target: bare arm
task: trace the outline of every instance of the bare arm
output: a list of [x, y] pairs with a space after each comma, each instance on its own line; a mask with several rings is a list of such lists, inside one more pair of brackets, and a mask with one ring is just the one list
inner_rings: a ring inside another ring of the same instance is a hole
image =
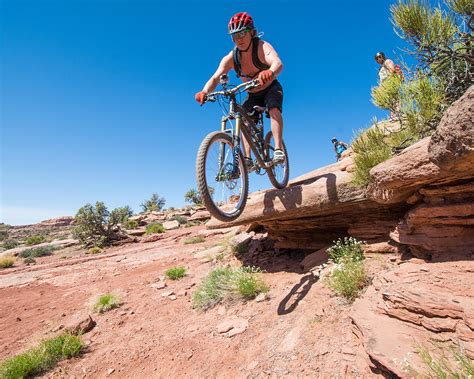
[[263, 42], [264, 61], [269, 65], [270, 65], [270, 69], [274, 74], [275, 77], [279, 75], [283, 69], [283, 65], [277, 53], [273, 47], [268, 43], [267, 42]]
[[220, 76], [223, 74], [227, 74], [233, 67], [233, 52], [228, 53], [221, 61], [216, 71], [204, 86], [202, 91], [206, 93], [212, 92], [217, 86], [219, 82]]

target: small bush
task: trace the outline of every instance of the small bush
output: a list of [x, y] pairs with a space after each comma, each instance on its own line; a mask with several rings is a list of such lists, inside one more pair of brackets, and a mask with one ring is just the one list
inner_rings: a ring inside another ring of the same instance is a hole
[[162, 224], [158, 223], [152, 223], [147, 226], [146, 229], [145, 235], [156, 234], [165, 232], [165, 229]]
[[352, 237], [345, 237], [342, 239], [338, 239], [334, 245], [327, 250], [329, 256], [334, 263], [339, 263], [342, 258], [346, 257], [352, 260], [356, 261], [360, 261], [364, 259], [363, 251], [362, 247], [364, 242], [358, 240]]
[[190, 237], [184, 240], [183, 243], [186, 244], [190, 244], [201, 243], [205, 241], [205, 237], [201, 236], [197, 236], [193, 237]]
[[28, 246], [31, 246], [39, 244], [45, 242], [45, 237], [41, 235], [33, 235], [35, 236], [31, 236], [26, 239], [25, 242]]
[[350, 301], [356, 300], [360, 290], [364, 288], [368, 282], [368, 278], [365, 269], [363, 261], [355, 261], [348, 257], [341, 258], [341, 263], [336, 267], [329, 278], [329, 286], [339, 295], [344, 297]]
[[99, 254], [103, 252], [103, 250], [101, 248], [97, 247], [93, 247], [89, 249], [88, 248], [87, 254]]
[[[420, 357], [427, 369], [428, 373], [426, 377], [443, 378], [474, 378], [474, 362], [457, 346], [451, 346], [447, 349], [443, 349], [435, 346], [431, 347], [422, 346], [418, 346], [417, 351]], [[411, 369], [413, 377], [424, 377], [426, 376], [416, 372], [412, 369]]]
[[57, 249], [53, 246], [41, 246], [43, 247], [39, 247], [27, 249], [23, 251], [19, 254], [20, 257], [25, 258], [32, 257], [30, 258], [35, 258], [52, 255], [52, 252]]
[[126, 223], [126, 228], [129, 229], [134, 229], [138, 227], [139, 225], [137, 221], [135, 220], [128, 220]]
[[10, 358], [0, 364], [0, 378], [21, 378], [32, 377], [43, 373], [54, 366], [60, 361], [66, 359], [79, 356], [83, 349], [84, 345], [80, 337], [67, 333], [56, 337], [42, 341], [39, 346], [33, 348], [23, 353]]
[[19, 245], [18, 241], [13, 239], [10, 239], [3, 242], [3, 248], [6, 250], [12, 249], [18, 247]]
[[99, 297], [93, 308], [94, 312], [99, 313], [103, 313], [115, 308], [119, 308], [120, 304], [119, 298], [112, 294], [104, 294]]
[[375, 126], [361, 133], [357, 136], [352, 144], [352, 146], [354, 153], [354, 169], [352, 181], [352, 184], [357, 187], [362, 187], [368, 185], [370, 181], [370, 170], [374, 167], [392, 156], [391, 148], [386, 141], [386, 135], [382, 129], [376, 126]]
[[165, 276], [170, 279], [173, 280], [178, 280], [184, 278], [186, 275], [186, 268], [184, 267], [172, 267], [165, 272]]
[[263, 292], [268, 292], [269, 288], [261, 278], [260, 275], [261, 271], [252, 267], [242, 267], [237, 269], [225, 268], [217, 268], [210, 272], [208, 276], [204, 279], [197, 289], [193, 294], [192, 298], [193, 306], [200, 309], [207, 309], [212, 307], [222, 301], [236, 299], [250, 299]]
[[28, 257], [23, 260], [24, 264], [28, 265], [32, 264], [36, 264], [36, 260], [35, 259], [31, 257]]
[[1, 257], [0, 258], [0, 268], [4, 269], [7, 268], [12, 267], [14, 264], [14, 259], [12, 256], [8, 255]]
[[236, 271], [236, 280], [237, 290], [240, 295], [241, 296], [246, 299], [251, 299], [255, 297], [262, 292], [268, 292], [269, 288], [258, 275], [261, 272], [258, 269], [250, 267], [245, 267], [241, 269]]

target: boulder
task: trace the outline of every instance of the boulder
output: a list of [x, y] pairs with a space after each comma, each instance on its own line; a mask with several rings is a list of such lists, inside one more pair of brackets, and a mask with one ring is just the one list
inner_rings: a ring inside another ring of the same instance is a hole
[[355, 333], [361, 340], [370, 358], [381, 368], [400, 377], [407, 377], [407, 363], [419, 372], [423, 372], [425, 367], [416, 351], [419, 345], [429, 348], [431, 339], [459, 344], [470, 358], [474, 358], [474, 292], [472, 288], [472, 274], [474, 270], [474, 261], [458, 261], [438, 263], [417, 263], [409, 261], [400, 265], [398, 270], [382, 273], [375, 277], [373, 281], [374, 285], [362, 297], [354, 303], [351, 313]]
[[174, 221], [167, 221], [162, 224], [165, 229], [167, 230], [171, 230], [178, 229], [180, 225], [180, 223], [176, 220], [172, 220]]
[[443, 116], [439, 125], [431, 137], [430, 143], [428, 147], [429, 158], [434, 163], [445, 170], [453, 170], [474, 172], [474, 85], [471, 86], [464, 95], [451, 105]]
[[141, 236], [146, 232], [146, 228], [138, 228], [134, 229], [126, 230], [126, 232], [128, 235], [135, 236]]
[[64, 327], [64, 329], [75, 335], [82, 335], [90, 331], [96, 326], [96, 322], [92, 318], [90, 315], [86, 315], [81, 313], [79, 313], [72, 316], [68, 321]]
[[207, 221], [211, 217], [209, 212], [206, 210], [199, 210], [192, 214], [192, 216], [187, 220], [190, 221]]

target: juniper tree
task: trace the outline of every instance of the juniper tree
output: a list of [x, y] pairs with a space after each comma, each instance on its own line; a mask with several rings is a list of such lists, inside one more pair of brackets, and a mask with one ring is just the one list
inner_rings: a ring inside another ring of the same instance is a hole
[[161, 197], [157, 194], [155, 193], [154, 192], [149, 200], [145, 200], [140, 206], [142, 207], [144, 213], [145, 212], [156, 211], [160, 211], [164, 208], [166, 201], [164, 197]]
[[445, 0], [444, 6], [431, 7], [428, 0], [401, 0], [396, 4], [391, 6], [392, 23], [397, 34], [409, 44], [410, 48], [405, 51], [416, 58], [417, 62], [416, 69], [430, 77], [434, 76], [436, 81], [443, 86], [447, 101], [451, 103], [461, 96], [470, 85], [473, 79], [474, 51], [473, 29], [474, 25], [474, 0]]
[[105, 246], [115, 240], [121, 239], [123, 235], [118, 224], [125, 222], [132, 213], [131, 208], [127, 206], [114, 209], [110, 213], [103, 202], [96, 202], [95, 206], [90, 204], [87, 204], [79, 209], [75, 217], [75, 226], [73, 230], [73, 234], [84, 246]]
[[[192, 188], [193, 189], [188, 190], [184, 196], [186, 202], [188, 202], [197, 205], [201, 205], [202, 203], [202, 199], [200, 194], [196, 189]], [[215, 191], [213, 187], [208, 187], [209, 192], [211, 196], [213, 195]]]

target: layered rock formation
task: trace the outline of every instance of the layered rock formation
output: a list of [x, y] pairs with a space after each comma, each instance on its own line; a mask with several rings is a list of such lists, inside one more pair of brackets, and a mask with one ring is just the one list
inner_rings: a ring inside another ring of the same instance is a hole
[[[294, 180], [284, 190], [271, 190], [252, 194], [241, 217], [226, 226], [250, 224], [253, 229], [260, 228], [266, 231], [277, 247], [317, 250], [329, 246], [334, 239], [348, 235], [372, 242], [388, 242], [409, 253], [404, 255], [398, 269], [375, 276], [373, 286], [355, 303], [352, 314], [355, 333], [360, 337], [369, 356], [375, 365], [393, 375], [403, 377], [410, 376], [407, 366], [420, 360], [416, 352], [419, 346], [430, 348], [429, 341], [433, 340], [456, 346], [469, 357], [474, 359], [474, 124], [474, 85], [447, 110], [434, 134], [422, 140], [371, 170], [371, 184], [365, 191], [350, 186], [352, 161], [350, 154], [340, 162], [317, 170]], [[221, 227], [222, 223], [212, 219], [208, 226], [212, 228]], [[317, 261], [325, 250], [320, 250], [312, 259]], [[303, 261], [303, 266], [309, 269], [314, 264]]]
[[[275, 242], [275, 247], [288, 248], [319, 249], [341, 236], [349, 235], [371, 242], [394, 241], [407, 246], [415, 256], [426, 258], [457, 255], [468, 256], [474, 252], [474, 85], [448, 109], [435, 133], [406, 149], [400, 154], [371, 169], [372, 184], [366, 190], [353, 187], [351, 183], [351, 175], [348, 171], [353, 164], [350, 152], [338, 163], [314, 171], [291, 181], [288, 187], [282, 190], [271, 190], [254, 193], [249, 196], [246, 208], [240, 217], [226, 226], [250, 224], [264, 228]], [[209, 228], [223, 227], [223, 223], [213, 220], [208, 223]]]

